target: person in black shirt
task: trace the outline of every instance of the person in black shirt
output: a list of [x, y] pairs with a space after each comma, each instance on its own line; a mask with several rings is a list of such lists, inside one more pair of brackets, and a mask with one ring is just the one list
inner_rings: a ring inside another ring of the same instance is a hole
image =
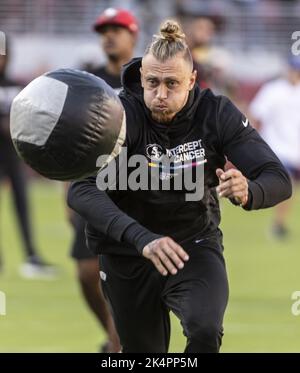
[[[114, 320], [119, 334], [123, 352], [168, 352], [170, 333], [169, 310], [173, 311], [180, 319], [187, 341], [185, 352], [219, 352], [223, 333], [223, 318], [228, 299], [228, 284], [223, 254], [222, 233], [219, 228], [220, 216], [218, 197], [225, 197], [245, 210], [252, 210], [270, 207], [290, 197], [292, 192], [291, 182], [285, 169], [271, 149], [251, 126], [247, 118], [225, 96], [216, 96], [208, 89], [202, 90], [195, 84], [196, 74], [193, 67], [191, 55], [179, 26], [175, 21], [167, 21], [161, 26], [160, 33], [147, 48], [143, 58], [134, 58], [125, 68], [122, 75], [123, 90], [120, 96], [126, 115], [126, 146], [128, 157], [140, 155], [145, 161], [146, 170], [152, 179], [152, 168], [158, 168], [160, 181], [171, 178], [174, 182], [169, 189], [156, 188], [131, 188], [129, 181], [136, 169], [122, 163], [118, 170], [119, 175], [126, 169], [128, 173], [128, 185], [125, 189], [116, 179], [111, 188], [104, 189], [104, 176], [110, 165], [101, 169], [97, 176], [72, 182], [68, 195], [68, 204], [88, 222], [86, 237], [90, 249], [100, 254], [101, 277], [103, 290], [112, 308]], [[204, 176], [202, 198], [188, 198], [187, 188], [175, 189], [175, 182], [185, 169], [200, 170]], [[223, 170], [227, 159], [234, 163], [238, 169]], [[172, 161], [167, 169], [161, 160], [169, 157]], [[120, 155], [115, 163], [123, 162]]]
[[[7, 44], [6, 55], [0, 55], [0, 182], [3, 177], [8, 179], [11, 186], [16, 212], [21, 234], [23, 244], [25, 261], [20, 267], [20, 273], [22, 277], [31, 279], [52, 278], [57, 275], [57, 271], [55, 267], [45, 262], [42, 258], [34, 242], [33, 235], [33, 230], [30, 221], [30, 212], [28, 204], [27, 182], [22, 163], [17, 155], [10, 136], [9, 127], [9, 115], [11, 104], [15, 96], [20, 92], [22, 88], [21, 84], [11, 79], [7, 75], [7, 69], [9, 58], [9, 47]], [[3, 260], [0, 256], [0, 271], [3, 264]]]
[[[121, 89], [121, 67], [133, 57], [134, 49], [137, 40], [138, 26], [137, 21], [132, 13], [122, 9], [109, 8], [99, 15], [94, 25], [94, 30], [100, 34], [101, 46], [107, 58], [106, 64], [97, 68], [87, 70], [106, 81], [118, 94]], [[85, 221], [77, 214], [70, 210], [69, 216], [73, 226], [75, 235], [72, 245], [71, 255], [77, 262], [78, 277], [82, 291], [87, 303], [107, 332], [108, 334], [108, 342], [103, 345], [102, 352], [117, 352], [121, 349], [112, 319], [102, 294], [99, 288], [99, 273], [98, 256], [94, 254], [86, 247], [84, 230], [85, 228]]]
[[126, 10], [122, 9], [108, 8], [99, 16], [94, 25], [94, 30], [100, 34], [100, 38], [101, 46], [107, 58], [106, 64], [97, 68], [91, 69], [88, 71], [105, 80], [107, 84], [108, 84], [118, 92], [121, 90], [121, 80], [120, 78], [122, 66], [132, 59], [137, 40], [138, 30], [138, 24], [136, 19], [132, 13]]

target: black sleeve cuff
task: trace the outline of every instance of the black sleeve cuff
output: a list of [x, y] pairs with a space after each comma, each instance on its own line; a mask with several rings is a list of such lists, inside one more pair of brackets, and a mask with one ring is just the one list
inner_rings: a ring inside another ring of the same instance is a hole
[[247, 203], [243, 206], [244, 209], [249, 211], [250, 210], [254, 210], [259, 209], [263, 205], [264, 199], [264, 194], [263, 190], [259, 184], [257, 182], [253, 181], [248, 181], [248, 192], [249, 194]]
[[122, 239], [122, 241], [130, 244], [134, 245], [138, 252], [142, 255], [142, 251], [145, 246], [156, 239], [162, 238], [163, 236], [151, 232], [137, 223], [133, 223], [127, 228], [123, 234]]

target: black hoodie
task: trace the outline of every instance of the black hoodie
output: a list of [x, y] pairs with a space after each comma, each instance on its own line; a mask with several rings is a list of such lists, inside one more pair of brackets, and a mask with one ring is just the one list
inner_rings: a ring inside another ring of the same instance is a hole
[[186, 201], [186, 190], [149, 190], [125, 191], [119, 190], [103, 192], [97, 189], [94, 177], [72, 183], [68, 195], [68, 204], [88, 222], [86, 232], [88, 246], [97, 253], [124, 255], [139, 255], [146, 244], [161, 236], [169, 236], [182, 245], [205, 237], [220, 236], [219, 224], [220, 220], [219, 204], [215, 189], [218, 184], [216, 169], [224, 167], [227, 158], [249, 179], [249, 198], [245, 209], [249, 210], [270, 207], [290, 197], [291, 193], [291, 184], [288, 174], [274, 153], [251, 126], [243, 114], [225, 96], [215, 96], [209, 89], [201, 91], [196, 86], [191, 92], [185, 106], [173, 119], [170, 123], [164, 124], [154, 121], [149, 110], [144, 103], [139, 71], [141, 59], [137, 58], [125, 65], [122, 76], [123, 91], [119, 94], [126, 113], [127, 132], [126, 139], [128, 155], [141, 154], [147, 158], [149, 167], [158, 160], [163, 153], [172, 154], [180, 165], [183, 159], [199, 167], [204, 167], [204, 197], [198, 201]]

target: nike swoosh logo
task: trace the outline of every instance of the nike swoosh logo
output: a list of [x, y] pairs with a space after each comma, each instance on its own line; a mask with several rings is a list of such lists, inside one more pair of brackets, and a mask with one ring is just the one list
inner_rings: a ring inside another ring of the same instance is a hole
[[100, 273], [100, 278], [104, 281], [106, 281], [107, 277], [106, 273], [102, 271], [98, 272]]
[[244, 122], [243, 120], [242, 123], [244, 126], [245, 127], [247, 127], [249, 122], [249, 121], [247, 118]]
[[197, 239], [199, 240], [195, 240], [195, 242], [196, 244], [201, 242], [206, 240], [204, 239]]

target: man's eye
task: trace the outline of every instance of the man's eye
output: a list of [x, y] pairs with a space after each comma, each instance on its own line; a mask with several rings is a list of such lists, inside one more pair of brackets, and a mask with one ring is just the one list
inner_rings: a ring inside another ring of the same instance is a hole
[[153, 79], [149, 79], [148, 82], [148, 84], [152, 86], [156, 84], [156, 80]]
[[172, 88], [176, 87], [178, 83], [175, 81], [169, 81], [168, 83], [168, 87], [171, 88]]

